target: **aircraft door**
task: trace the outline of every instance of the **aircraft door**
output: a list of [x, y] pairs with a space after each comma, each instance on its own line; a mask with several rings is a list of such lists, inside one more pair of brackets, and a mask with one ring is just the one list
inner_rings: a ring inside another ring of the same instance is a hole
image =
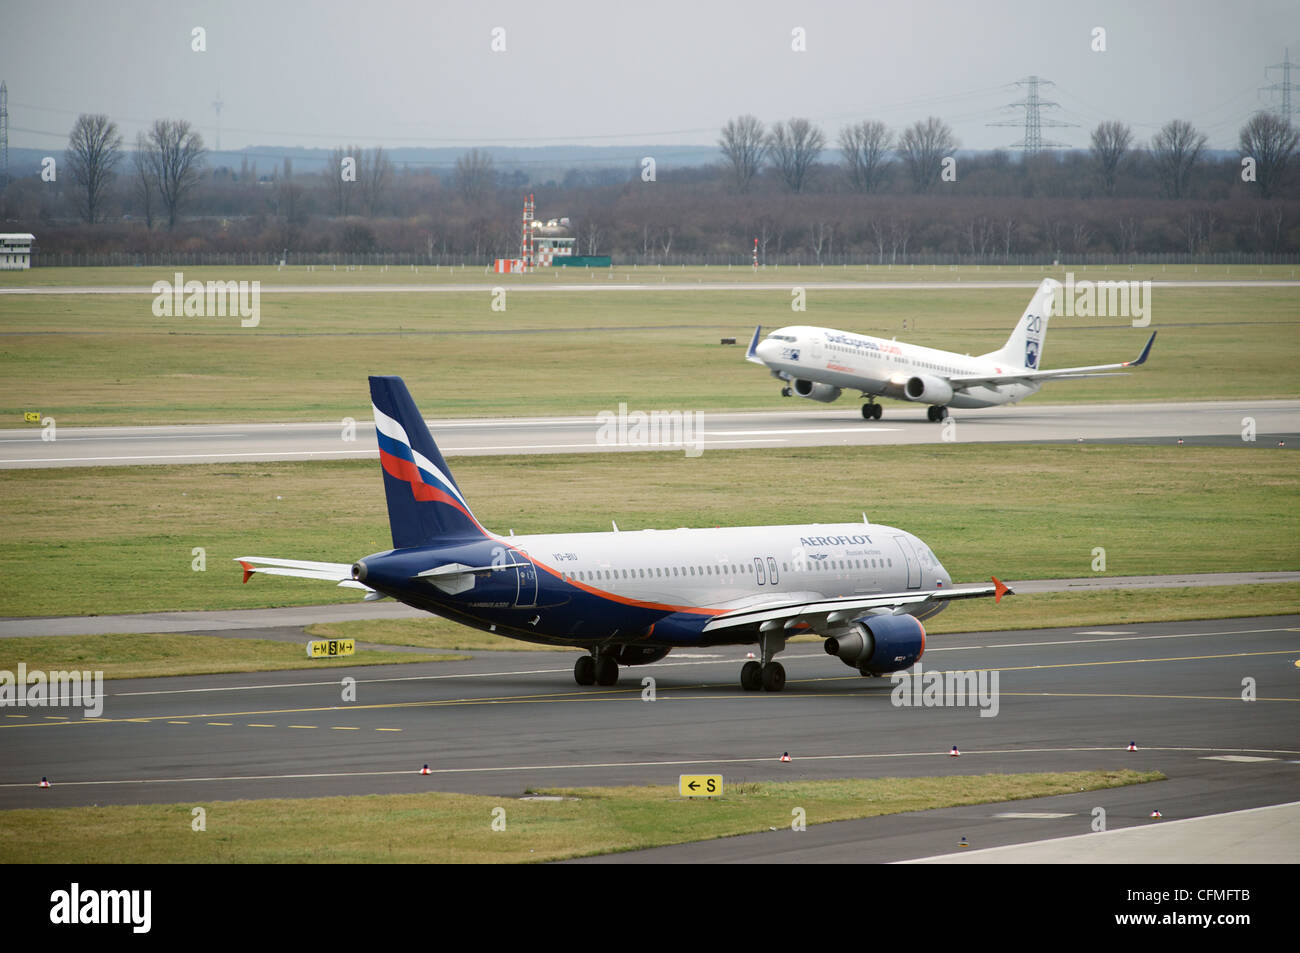
[[906, 536], [899, 535], [893, 537], [903, 557], [906, 567], [907, 578], [906, 587], [910, 589], [920, 588], [920, 575], [918, 559], [910, 541]]
[[517, 607], [534, 607], [537, 603], [538, 583], [536, 567], [525, 558], [522, 562], [516, 562], [517, 593], [515, 603]]

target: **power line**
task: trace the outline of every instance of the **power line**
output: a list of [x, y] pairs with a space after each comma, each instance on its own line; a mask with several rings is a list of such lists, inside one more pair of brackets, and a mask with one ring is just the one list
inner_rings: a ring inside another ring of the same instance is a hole
[[[1010, 147], [1023, 149], [1026, 155], [1033, 155], [1045, 148], [1066, 148], [1067, 144], [1042, 139], [1041, 130], [1044, 125], [1053, 128], [1072, 127], [1078, 124], [1049, 119], [1043, 120], [1040, 115], [1040, 108], [1060, 108], [1059, 103], [1041, 100], [1039, 96], [1039, 85], [1054, 85], [1050, 80], [1042, 79], [1034, 74], [1025, 79], [1018, 81], [1013, 85], [1027, 88], [1026, 99], [1008, 105], [1008, 108], [1023, 108], [1025, 111], [1023, 140]], [[1021, 124], [1015, 121], [1002, 121], [985, 124], [989, 126], [1016, 126]]]

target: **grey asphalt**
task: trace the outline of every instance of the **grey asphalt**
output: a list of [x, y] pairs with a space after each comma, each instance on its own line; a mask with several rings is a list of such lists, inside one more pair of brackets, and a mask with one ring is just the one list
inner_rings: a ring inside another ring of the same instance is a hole
[[[311, 624], [366, 619], [421, 618], [427, 613], [390, 600], [364, 602], [359, 600], [354, 603], [260, 609], [178, 611], [91, 616], [37, 617], [0, 617], [0, 638], [75, 635], [200, 632], [245, 635], [248, 630], [306, 626]], [[1140, 576], [1101, 576], [1035, 580], [1006, 580], [1018, 594], [1243, 585], [1300, 581], [1300, 571], [1270, 572], [1190, 573]]]
[[[864, 680], [812, 645], [797, 644], [781, 657], [790, 678], [783, 694], [745, 693], [736, 684], [744, 648], [676, 652], [662, 663], [624, 671], [619, 687], [582, 689], [572, 683], [570, 657], [556, 653], [481, 653], [465, 662], [117, 681], [110, 682], [102, 718], [84, 718], [78, 709], [4, 709], [0, 722], [0, 808], [123, 803], [208, 804], [230, 799], [444, 790], [491, 795], [507, 805], [530, 788], [675, 783], [680, 773], [723, 773], [729, 785], [758, 781], [1129, 768], [1162, 770], [1170, 780], [1108, 791], [1066, 795], [1027, 805], [966, 807], [823, 825], [792, 832], [784, 805], [773, 832], [606, 858], [610, 861], [893, 861], [957, 852], [964, 835], [973, 850], [1090, 832], [1094, 807], [1103, 807], [1111, 829], [1154, 823], [1148, 814], [1159, 808], [1165, 821], [1292, 802], [1300, 779], [1300, 615], [1258, 618], [935, 636], [922, 662], [926, 669], [998, 671], [998, 715], [986, 718], [974, 707], [895, 707], [889, 680]], [[356, 702], [342, 702], [340, 684], [344, 676], [356, 677]], [[643, 700], [642, 677], [655, 678], [655, 701]], [[1242, 700], [1244, 678], [1255, 679], [1255, 701]], [[996, 814], [1042, 812], [1063, 817], [1007, 818]]]
[[[1282, 441], [1289, 449], [1300, 445], [1300, 400], [1263, 400], [1059, 405], [1029, 402], [1018, 406], [952, 411], [951, 426], [927, 422], [923, 407], [887, 401], [882, 421], [863, 421], [854, 400], [843, 400], [832, 409], [814, 408], [792, 397], [782, 410], [742, 413], [705, 413], [699, 418], [684, 413], [682, 425], [663, 425], [643, 443], [607, 442], [604, 435], [617, 432], [597, 416], [428, 420], [429, 427], [445, 456], [674, 450], [690, 453], [721, 449], [797, 446], [864, 447], [907, 444], [1014, 442], [1042, 443], [1133, 442], [1168, 445], [1205, 443], [1272, 450]], [[370, 414], [357, 409], [353, 439], [346, 439], [342, 421], [315, 423], [232, 424], [87, 428], [57, 427], [54, 441], [43, 440], [40, 425], [0, 431], [0, 468], [26, 468], [317, 459], [362, 459], [378, 457]], [[1246, 417], [1253, 421], [1253, 440], [1243, 439]], [[639, 408], [646, 414], [671, 408]]]

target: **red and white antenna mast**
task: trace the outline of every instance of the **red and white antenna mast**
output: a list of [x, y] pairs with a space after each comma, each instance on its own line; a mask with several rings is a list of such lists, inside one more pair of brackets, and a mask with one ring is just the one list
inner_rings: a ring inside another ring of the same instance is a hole
[[522, 221], [521, 258], [523, 273], [531, 272], [533, 265], [533, 230], [532, 226], [534, 218], [534, 197], [531, 193], [525, 199], [523, 207]]
[[756, 272], [758, 268], [758, 238], [754, 237], [753, 256], [753, 268]]

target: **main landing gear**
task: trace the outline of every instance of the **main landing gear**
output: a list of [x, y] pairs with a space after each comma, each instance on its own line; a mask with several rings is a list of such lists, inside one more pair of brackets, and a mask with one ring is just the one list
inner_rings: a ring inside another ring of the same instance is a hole
[[780, 393], [782, 397], [788, 397], [792, 396], [792, 391], [791, 387], [787, 386], [783, 386]]
[[944, 406], [930, 406], [927, 410], [928, 419], [932, 422], [940, 422], [944, 420], [948, 417], [948, 409]]
[[877, 420], [881, 419], [883, 411], [882, 405], [876, 403], [872, 400], [862, 406], [861, 410], [863, 418], [869, 420], [873, 419]]
[[742, 669], [740, 679], [742, 688], [746, 691], [760, 691], [779, 692], [783, 690], [786, 680], [785, 670], [781, 664], [773, 660], [775, 655], [784, 649], [785, 645], [784, 631], [760, 633], [759, 639], [763, 661], [751, 660], [746, 662]]
[[619, 675], [619, 667], [616, 661], [610, 655], [583, 655], [575, 662], [574, 677], [578, 685], [587, 686], [597, 684], [604, 686], [612, 686], [617, 683]]

